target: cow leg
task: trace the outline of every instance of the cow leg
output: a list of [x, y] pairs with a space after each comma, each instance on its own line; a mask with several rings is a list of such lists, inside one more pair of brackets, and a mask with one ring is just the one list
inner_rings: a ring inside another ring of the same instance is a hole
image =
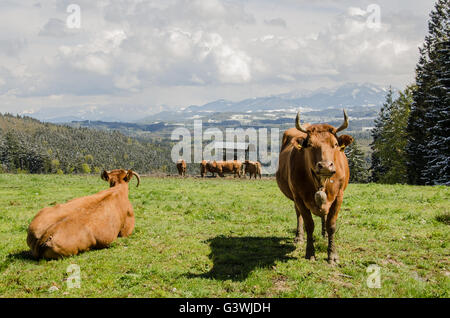
[[334, 237], [336, 229], [336, 223], [338, 215], [343, 199], [343, 193], [340, 193], [330, 208], [330, 211], [327, 217], [326, 222], [326, 227], [328, 235], [328, 263], [333, 265], [339, 263], [339, 258], [336, 249]]
[[326, 221], [327, 217], [326, 215], [321, 217], [322, 229], [322, 234], [323, 238], [326, 238], [327, 235], [326, 230]]
[[313, 236], [314, 230], [314, 222], [310, 211], [309, 211], [301, 200], [296, 200], [295, 202], [301, 213], [302, 218], [304, 222], [306, 232], [307, 236], [307, 240], [306, 253], [305, 258], [310, 260], [313, 261], [315, 260], [315, 252]]
[[302, 243], [304, 240], [304, 232], [303, 225], [304, 227], [303, 220], [300, 210], [298, 209], [296, 205], [295, 204], [295, 208], [297, 216], [297, 224], [296, 235], [294, 239], [294, 242], [297, 243]]

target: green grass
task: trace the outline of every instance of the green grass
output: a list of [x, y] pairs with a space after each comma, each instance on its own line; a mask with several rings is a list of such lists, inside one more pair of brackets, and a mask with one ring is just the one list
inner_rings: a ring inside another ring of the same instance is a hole
[[[0, 175], [0, 297], [449, 297], [449, 248], [450, 190], [445, 186], [429, 187], [394, 185], [350, 185], [345, 194], [344, 202], [338, 221], [336, 240], [341, 262], [340, 266], [332, 267], [326, 261], [326, 240], [320, 237], [320, 220], [316, 217], [316, 263], [304, 260], [305, 244], [295, 245], [293, 241], [296, 223], [293, 203], [282, 195], [274, 180], [260, 180], [152, 178], [143, 178], [140, 188], [135, 188], [135, 179], [130, 187], [130, 196], [136, 215], [135, 232], [129, 238], [119, 238], [107, 249], [91, 251], [67, 259], [48, 261], [31, 259], [26, 244], [26, 230], [32, 218], [41, 208], [105, 189], [107, 184], [94, 176], [7, 175]], [[368, 288], [366, 282], [369, 274], [365, 271], [370, 264], [378, 264], [381, 272], [381, 288]], [[81, 287], [69, 289], [66, 282], [69, 275], [66, 270], [70, 264], [78, 264], [81, 270]], [[56, 291], [48, 291], [53, 286], [58, 287]]]

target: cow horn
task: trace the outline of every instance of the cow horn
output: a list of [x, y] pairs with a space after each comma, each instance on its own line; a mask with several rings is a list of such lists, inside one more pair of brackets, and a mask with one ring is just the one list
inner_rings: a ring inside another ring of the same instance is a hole
[[140, 178], [139, 174], [133, 171], [132, 170], [132, 174], [135, 175], [138, 181], [136, 188], [137, 187], [138, 187], [140, 183]]
[[300, 111], [298, 111], [296, 118], [296, 129], [304, 133], [308, 134], [308, 132], [301, 126], [300, 121]]
[[336, 134], [337, 133], [344, 130], [348, 127], [349, 123], [348, 115], [347, 114], [345, 110], [345, 109], [343, 110], [344, 116], [344, 121], [342, 125], [336, 130]]

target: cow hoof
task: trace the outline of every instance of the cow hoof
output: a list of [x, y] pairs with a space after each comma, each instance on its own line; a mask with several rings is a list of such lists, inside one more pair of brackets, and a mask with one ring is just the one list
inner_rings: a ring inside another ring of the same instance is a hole
[[315, 261], [316, 260], [315, 258], [315, 254], [314, 250], [309, 250], [307, 249], [305, 258], [311, 261]]
[[333, 254], [328, 257], [328, 263], [331, 265], [335, 265], [339, 264], [339, 258], [337, 254]]
[[294, 239], [294, 243], [302, 243], [304, 242], [304, 238], [300, 236], [296, 236]]

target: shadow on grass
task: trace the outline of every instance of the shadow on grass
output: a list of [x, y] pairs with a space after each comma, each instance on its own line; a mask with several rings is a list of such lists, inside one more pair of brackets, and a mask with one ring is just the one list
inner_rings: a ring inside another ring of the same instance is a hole
[[246, 279], [250, 273], [256, 268], [271, 268], [278, 261], [286, 261], [295, 258], [286, 256], [297, 248], [292, 242], [292, 239], [275, 237], [234, 237], [218, 236], [207, 241], [210, 244], [211, 252], [209, 256], [213, 262], [213, 267], [209, 272], [202, 274], [187, 274], [191, 278], [204, 278], [220, 280], [226, 280], [241, 281]]
[[37, 263], [37, 260], [32, 256], [31, 251], [27, 250], [26, 251], [22, 251], [8, 254], [2, 263], [1, 261], [0, 264], [0, 272], [8, 268], [10, 264], [17, 260], [21, 260], [21, 261]]
[[7, 259], [14, 260], [19, 260], [32, 261], [36, 262], [37, 261], [36, 258], [34, 258], [30, 250], [19, 251], [21, 252], [12, 253], [8, 254]]
[[447, 225], [450, 225], [450, 213], [446, 213], [441, 215], [436, 216], [436, 220], [439, 222], [441, 222]]

